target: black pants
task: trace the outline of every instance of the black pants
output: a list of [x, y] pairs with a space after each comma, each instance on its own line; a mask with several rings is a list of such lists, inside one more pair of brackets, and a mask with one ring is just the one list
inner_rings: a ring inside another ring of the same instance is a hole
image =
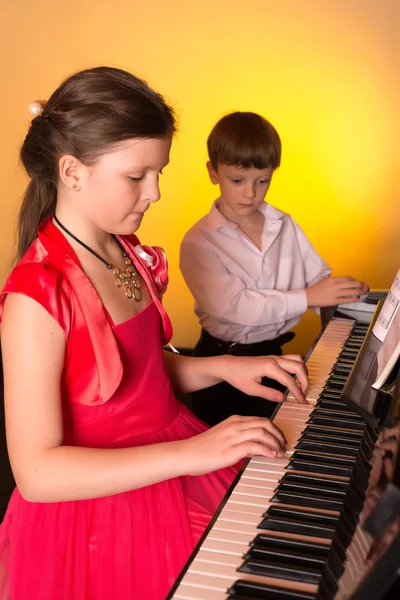
[[[192, 400], [193, 412], [202, 420], [211, 426], [215, 425], [234, 414], [249, 416], [260, 416], [269, 418], [276, 408], [277, 403], [258, 397], [249, 396], [225, 382], [193, 393]], [[296, 334], [289, 332], [275, 339], [253, 344], [234, 344], [215, 338], [202, 328], [201, 336], [193, 352], [194, 356], [201, 357], [231, 354], [241, 356], [282, 355], [282, 345], [292, 340]], [[274, 380], [264, 377], [261, 384], [282, 391], [286, 391], [284, 387]]]

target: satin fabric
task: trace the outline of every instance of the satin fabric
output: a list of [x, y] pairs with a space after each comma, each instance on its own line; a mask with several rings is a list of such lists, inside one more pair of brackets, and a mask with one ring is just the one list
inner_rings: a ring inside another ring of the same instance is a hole
[[[87, 405], [97, 405], [108, 401], [117, 388], [122, 378], [123, 370], [118, 348], [108, 316], [95, 289], [81, 268], [75, 253], [66, 239], [49, 218], [40, 227], [38, 237], [11, 273], [0, 295], [0, 321], [5, 294], [12, 292], [23, 293], [38, 301], [53, 317], [64, 331], [67, 342], [65, 366], [63, 378], [63, 391], [69, 402]], [[172, 337], [172, 325], [161, 303], [161, 292], [165, 290], [166, 272], [166, 260], [158, 249], [147, 249], [148, 253], [157, 251], [157, 260], [153, 269], [134, 251], [139, 242], [138, 238], [134, 235], [118, 237], [150, 290], [152, 298], [161, 316], [162, 344], [166, 344]]]
[[[54, 503], [28, 503], [15, 489], [0, 531], [0, 600], [163, 600], [237, 473], [237, 466], [206, 475], [180, 477], [122, 494], [89, 500]], [[207, 430], [207, 426], [175, 399], [163, 362], [161, 339], [160, 315], [154, 302], [127, 322], [112, 328], [123, 366], [123, 376], [119, 388], [108, 402], [94, 406], [77, 403], [66, 403], [64, 415], [64, 444], [100, 448], [121, 448], [186, 439]]]
[[[32, 503], [24, 500], [17, 489], [13, 493], [0, 532], [0, 600], [163, 600], [237, 473], [239, 465], [200, 476], [183, 476], [122, 494], [88, 500], [53, 503]], [[166, 261], [161, 250], [155, 250], [157, 256], [150, 265], [136, 254], [135, 248], [139, 243], [135, 236], [121, 237], [121, 241], [149, 287], [153, 299], [146, 308], [127, 322], [113, 326], [95, 290], [81, 269], [78, 260], [65, 238], [48, 220], [41, 228], [38, 238], [11, 274], [0, 296], [1, 308], [6, 294], [12, 292], [27, 294], [41, 304], [61, 326], [66, 336], [67, 346], [62, 384], [63, 444], [96, 448], [120, 448], [187, 439], [206, 430], [207, 426], [175, 399], [164, 364], [162, 347], [172, 336], [171, 323], [161, 304], [161, 296], [166, 284]]]

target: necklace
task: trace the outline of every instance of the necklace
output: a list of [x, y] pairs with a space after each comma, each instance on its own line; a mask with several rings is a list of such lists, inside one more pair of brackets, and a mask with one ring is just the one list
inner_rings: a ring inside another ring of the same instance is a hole
[[124, 260], [125, 266], [124, 270], [120, 270], [109, 263], [96, 252], [79, 239], [62, 224], [54, 214], [54, 219], [60, 228], [78, 243], [106, 265], [107, 269], [111, 270], [114, 277], [114, 282], [117, 287], [125, 287], [125, 296], [129, 299], [134, 298], [136, 302], [141, 299], [140, 288], [141, 284], [136, 271], [131, 260], [119, 240], [113, 234], [112, 236], [121, 251]]

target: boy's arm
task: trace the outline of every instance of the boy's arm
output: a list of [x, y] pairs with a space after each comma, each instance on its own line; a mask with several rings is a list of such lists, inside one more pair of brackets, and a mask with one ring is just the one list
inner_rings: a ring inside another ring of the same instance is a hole
[[314, 248], [301, 228], [294, 222], [301, 255], [303, 260], [306, 283], [306, 287], [309, 287], [322, 279], [331, 275], [332, 270], [329, 266], [321, 257]]
[[253, 290], [247, 289], [240, 277], [227, 271], [223, 262], [208, 244], [200, 239], [195, 242], [184, 240], [181, 246], [180, 261], [180, 267], [184, 278], [197, 304], [202, 312], [225, 323], [233, 323], [247, 326], [272, 325], [298, 317], [305, 313], [307, 309], [307, 296], [305, 290], [292, 290], [284, 292], [268, 289]]
[[341, 303], [349, 303], [358, 301], [359, 295], [366, 292], [368, 288], [363, 282], [356, 281], [353, 277], [331, 277], [331, 269], [322, 259], [313, 247], [304, 233], [299, 226], [295, 224], [300, 251], [303, 260], [306, 283], [306, 289], [308, 306], [315, 312], [321, 315], [321, 321], [323, 328], [333, 315], [336, 306]]

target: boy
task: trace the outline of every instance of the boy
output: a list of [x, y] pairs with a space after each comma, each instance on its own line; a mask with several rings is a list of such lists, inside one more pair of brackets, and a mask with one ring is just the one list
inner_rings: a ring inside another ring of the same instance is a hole
[[[257, 114], [236, 112], [223, 117], [214, 127], [207, 141], [209, 160], [207, 167], [211, 181], [220, 187], [220, 196], [206, 216], [201, 219], [186, 233], [181, 246], [180, 267], [185, 280], [195, 300], [195, 310], [202, 326], [201, 336], [193, 354], [197, 356], [210, 356], [229, 353], [256, 356], [282, 354], [282, 345], [293, 339], [294, 334], [288, 331], [296, 325], [308, 308], [331, 306], [344, 302], [355, 302], [368, 287], [351, 277], [330, 277], [331, 269], [316, 252], [301, 229], [290, 216], [264, 202], [274, 171], [281, 163], [281, 143], [278, 133], [270, 123]], [[193, 394], [193, 407], [194, 413], [209, 424], [214, 425], [232, 414], [270, 416], [276, 407], [275, 403], [246, 395], [223, 383]], [[263, 384], [274, 388], [275, 382], [264, 379]]]

